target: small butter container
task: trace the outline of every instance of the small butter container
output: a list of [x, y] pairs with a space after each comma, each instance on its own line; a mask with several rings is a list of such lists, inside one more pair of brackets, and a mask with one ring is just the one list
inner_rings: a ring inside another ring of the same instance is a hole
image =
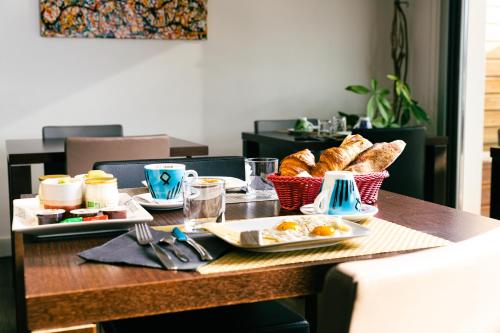
[[38, 211], [36, 214], [39, 226], [40, 225], [52, 224], [60, 222], [63, 218], [65, 213], [65, 209], [45, 209]]
[[87, 217], [91, 217], [99, 215], [100, 212], [99, 209], [88, 208], [86, 209], [75, 209], [70, 211], [71, 215], [74, 217], [83, 217], [81, 218]]
[[127, 217], [127, 208], [123, 206], [117, 206], [115, 207], [111, 207], [101, 208], [100, 210], [103, 214], [108, 216], [109, 219], [126, 219]]

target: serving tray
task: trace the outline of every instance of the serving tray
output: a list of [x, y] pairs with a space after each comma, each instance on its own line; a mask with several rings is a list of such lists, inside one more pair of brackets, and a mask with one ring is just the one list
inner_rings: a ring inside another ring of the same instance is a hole
[[131, 226], [137, 223], [152, 221], [154, 217], [126, 193], [120, 193], [119, 201], [119, 205], [127, 207], [127, 219], [116, 219], [100, 221], [61, 223], [39, 225], [36, 217], [36, 213], [40, 208], [39, 198], [17, 199], [13, 201], [13, 207], [14, 213], [12, 226], [12, 230], [32, 235], [45, 237], [54, 236], [72, 235], [86, 233], [92, 233], [127, 229]]
[[[296, 220], [303, 219], [304, 215], [284, 216], [252, 219], [232, 221], [221, 223], [208, 223], [203, 225], [203, 228], [236, 247], [242, 248], [247, 250], [261, 252], [281, 252], [286, 251], [308, 249], [329, 246], [341, 241], [345, 240], [369, 235], [370, 230], [362, 225], [346, 220], [341, 221], [352, 229], [349, 233], [338, 234], [331, 236], [315, 236], [305, 237], [305, 239], [289, 241], [281, 241], [276, 243], [260, 245], [242, 245], [240, 242], [240, 235], [242, 231], [259, 230], [273, 228], [285, 220]], [[309, 215], [309, 217], [319, 217], [324, 218], [326, 215]]]

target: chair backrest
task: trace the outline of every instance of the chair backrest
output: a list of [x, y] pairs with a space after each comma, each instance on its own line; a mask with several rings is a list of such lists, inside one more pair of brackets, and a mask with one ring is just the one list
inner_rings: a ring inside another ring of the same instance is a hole
[[500, 317], [497, 312], [500, 307], [500, 289], [498, 285], [500, 278], [500, 227], [484, 234], [465, 241], [440, 248], [387, 258], [353, 262], [341, 264], [329, 271], [326, 277], [323, 291], [320, 296], [318, 324], [319, 332], [337, 333], [380, 332], [388, 333], [401, 332], [409, 333], [416, 332], [500, 332]]
[[42, 128], [42, 137], [44, 140], [49, 139], [63, 139], [71, 136], [86, 137], [116, 137], [123, 136], [123, 130], [122, 125], [116, 124], [109, 125], [94, 125], [72, 126], [46, 126]]
[[65, 145], [67, 173], [72, 176], [85, 173], [91, 169], [96, 161], [114, 161], [128, 159], [150, 159], [165, 158], [170, 156], [170, 138], [166, 135], [155, 135], [153, 136], [106, 137], [70, 137], [66, 138]]
[[245, 180], [245, 168], [244, 157], [238, 156], [224, 156], [222, 157], [203, 157], [181, 158], [158, 159], [148, 160], [136, 160], [105, 162], [96, 162], [92, 168], [96, 170], [102, 170], [113, 175], [117, 178], [119, 188], [125, 188], [142, 187], [141, 181], [145, 180], [144, 171], [144, 166], [148, 164], [161, 163], [176, 163], [185, 164], [187, 169], [195, 170], [201, 176], [225, 176], [234, 177]]
[[[290, 128], [294, 128], [297, 119], [288, 119], [284, 120], [258, 120], [254, 121], [254, 133], [265, 132], [269, 132], [273, 131], [286, 129]], [[318, 119], [314, 118], [307, 118], [313, 125], [318, 125]]]
[[492, 159], [491, 170], [491, 175], [490, 198], [490, 218], [500, 219], [500, 147], [490, 147], [490, 154]]

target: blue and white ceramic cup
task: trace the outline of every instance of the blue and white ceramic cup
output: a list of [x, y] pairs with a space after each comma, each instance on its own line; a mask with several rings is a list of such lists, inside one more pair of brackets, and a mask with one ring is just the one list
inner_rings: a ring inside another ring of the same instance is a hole
[[350, 215], [358, 213], [361, 209], [361, 200], [359, 192], [353, 176], [352, 172], [342, 171], [328, 171], [325, 174], [320, 194], [317, 197], [314, 202], [315, 213], [333, 215]]
[[185, 164], [163, 163], [158, 164], [151, 164], [144, 166], [145, 176], [149, 191], [154, 199], [169, 200], [178, 199], [182, 192], [182, 184], [185, 177], [192, 177], [197, 178], [198, 176], [197, 172], [193, 170], [185, 170]]

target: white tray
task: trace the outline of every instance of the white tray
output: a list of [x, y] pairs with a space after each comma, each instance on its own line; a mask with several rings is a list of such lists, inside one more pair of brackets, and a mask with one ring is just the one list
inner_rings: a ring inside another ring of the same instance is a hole
[[126, 193], [120, 193], [120, 197], [119, 204], [127, 207], [127, 219], [118, 219], [99, 221], [48, 224], [44, 225], [39, 225], [36, 217], [36, 211], [40, 209], [39, 198], [17, 199], [13, 201], [14, 216], [13, 217], [12, 230], [32, 235], [41, 236], [68, 235], [126, 229], [136, 223], [152, 221], [153, 217], [139, 204]]
[[[291, 241], [262, 245], [242, 245], [239, 241], [241, 231], [259, 230], [273, 227], [285, 220], [305, 218], [302, 214], [296, 216], [284, 216], [264, 218], [230, 221], [223, 223], [208, 223], [203, 225], [203, 228], [220, 238], [234, 246], [248, 250], [260, 252], [281, 252], [286, 251], [307, 249], [330, 246], [343, 240], [366, 236], [370, 233], [369, 229], [356, 223], [346, 220], [342, 220], [345, 224], [351, 227], [351, 233], [326, 237], [312, 236], [304, 240]], [[324, 215], [309, 215], [312, 216], [326, 216]]]

